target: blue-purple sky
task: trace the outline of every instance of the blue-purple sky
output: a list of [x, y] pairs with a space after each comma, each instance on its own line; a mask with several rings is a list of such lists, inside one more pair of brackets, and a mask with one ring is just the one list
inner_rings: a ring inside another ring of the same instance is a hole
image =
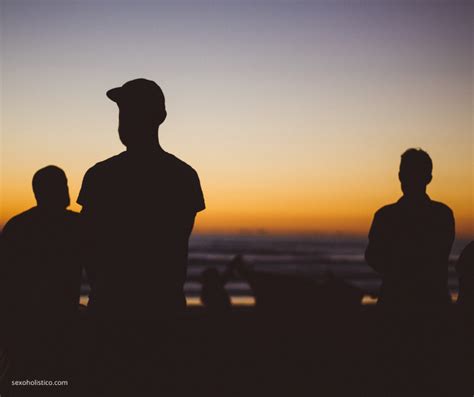
[[458, 219], [458, 229], [466, 235], [473, 234], [473, 38], [472, 33], [473, 5], [472, 1], [187, 1], [1, 1], [1, 87], [2, 177], [0, 225], [13, 214], [34, 204], [30, 183], [34, 170], [51, 163], [63, 167], [69, 176], [72, 198], [74, 202], [85, 170], [94, 163], [123, 150], [117, 136], [117, 107], [105, 97], [105, 90], [140, 76], [156, 80], [165, 91], [169, 117], [159, 131], [163, 146], [194, 166], [200, 175], [209, 208], [198, 218], [198, 231], [231, 231], [262, 228], [275, 231], [365, 232], [375, 209], [400, 196], [397, 174], [400, 154], [408, 147], [422, 147], [432, 155], [435, 166], [430, 195], [451, 205]]

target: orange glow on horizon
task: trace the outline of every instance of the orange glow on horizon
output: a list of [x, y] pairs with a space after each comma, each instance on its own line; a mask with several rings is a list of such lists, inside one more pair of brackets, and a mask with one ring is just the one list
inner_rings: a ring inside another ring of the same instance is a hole
[[117, 133], [118, 107], [106, 97], [106, 91], [137, 77], [151, 78], [161, 86], [166, 97], [167, 119], [158, 129], [161, 147], [193, 166], [199, 175], [208, 208], [197, 216], [196, 233], [302, 233], [367, 235], [374, 212], [384, 205], [395, 202], [401, 195], [397, 174], [401, 155], [407, 148], [422, 147], [433, 159], [433, 180], [428, 189], [429, 196], [448, 205], [455, 212], [457, 237], [474, 238], [474, 203], [472, 85], [472, 6], [453, 3], [440, 7], [432, 2], [361, 2], [344, 8], [337, 2], [273, 2], [240, 2], [238, 7], [227, 2], [185, 2], [124, 1], [120, 2], [55, 2], [27, 0], [1, 2], [2, 19], [0, 125], [1, 144], [0, 203], [0, 228], [9, 218], [35, 205], [30, 182], [35, 171], [51, 163], [62, 168], [68, 176], [72, 210], [81, 211], [75, 201], [87, 168], [124, 150]]
[[[325, 197], [316, 197], [312, 200], [299, 197], [279, 201], [277, 198], [267, 204], [263, 197], [261, 200], [255, 199], [252, 205], [244, 201], [238, 204], [228, 205], [224, 197], [217, 201], [216, 196], [206, 200], [207, 209], [197, 214], [194, 233], [227, 233], [299, 234], [341, 234], [365, 236], [369, 229], [374, 212], [383, 205], [398, 200], [398, 195], [394, 194], [392, 199], [385, 202], [372, 198], [355, 200], [356, 205], [350, 206], [344, 202], [343, 195], [339, 198], [334, 196], [332, 202], [329, 194]], [[454, 210], [456, 221], [456, 232], [458, 238], [472, 238], [474, 231], [474, 221], [470, 206], [462, 201], [449, 206]], [[13, 216], [28, 209], [35, 205], [33, 194], [27, 194], [23, 193], [18, 199], [8, 196], [10, 200], [3, 200], [0, 222], [0, 229]], [[74, 202], [69, 209], [79, 212], [82, 208]], [[76, 189], [70, 193], [72, 198], [76, 194]], [[15, 192], [20, 193], [21, 188]]]

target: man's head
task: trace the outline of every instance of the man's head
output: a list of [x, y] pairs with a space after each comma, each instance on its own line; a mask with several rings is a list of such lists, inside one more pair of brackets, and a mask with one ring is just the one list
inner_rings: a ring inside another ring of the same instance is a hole
[[38, 207], [50, 210], [65, 210], [70, 204], [70, 199], [66, 175], [63, 170], [56, 166], [50, 165], [39, 170], [34, 174], [32, 182], [33, 190], [37, 203]]
[[127, 148], [134, 147], [141, 147], [146, 146], [156, 138], [157, 131], [159, 126], [166, 118], [165, 98], [161, 89], [154, 81], [141, 78], [126, 82], [123, 86], [106, 91], [108, 98], [117, 103], [119, 110], [119, 135], [122, 142]]
[[421, 149], [410, 148], [402, 154], [399, 173], [399, 179], [401, 183], [402, 190], [405, 195], [415, 195], [424, 194], [426, 190], [426, 186], [432, 181], [432, 169], [433, 167], [431, 158], [426, 152]]

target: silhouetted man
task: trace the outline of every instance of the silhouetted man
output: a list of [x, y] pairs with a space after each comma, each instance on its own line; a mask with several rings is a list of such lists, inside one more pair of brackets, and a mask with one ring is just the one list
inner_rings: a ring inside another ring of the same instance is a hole
[[430, 199], [425, 190], [432, 179], [432, 161], [428, 154], [420, 149], [409, 149], [402, 155], [399, 173], [403, 197], [394, 204], [387, 205], [376, 212], [369, 234], [369, 243], [365, 254], [367, 263], [382, 275], [383, 282], [379, 299], [380, 304], [393, 306], [434, 305], [445, 304], [448, 300], [448, 260], [455, 234], [453, 212], [445, 205]]
[[[193, 228], [196, 213], [206, 208], [197, 172], [178, 158], [163, 150], [159, 143], [158, 128], [166, 118], [165, 99], [161, 89], [155, 82], [144, 79], [135, 79], [108, 91], [107, 96], [119, 106], [119, 137], [127, 150], [90, 168], [85, 175], [78, 199], [91, 237], [91, 290], [89, 307], [99, 326], [101, 343], [113, 344], [115, 339], [121, 347], [130, 348], [128, 354], [122, 350], [119, 358], [112, 363], [118, 365], [126, 359], [131, 361], [125, 364], [130, 367], [141, 364], [141, 372], [146, 372], [145, 366], [153, 357], [144, 358], [144, 354], [155, 355], [171, 318], [186, 305], [183, 287], [186, 275], [189, 237]], [[127, 368], [117, 368], [115, 376], [127, 370]], [[145, 385], [147, 381], [135, 379], [137, 383]]]
[[58, 356], [64, 354], [64, 342], [76, 318], [79, 301], [81, 277], [80, 248], [80, 240], [79, 215], [66, 209], [70, 202], [67, 181], [64, 171], [55, 166], [48, 166], [37, 171], [33, 178], [33, 190], [38, 205], [12, 218], [4, 227], [1, 239], [0, 291], [2, 311], [1, 328], [8, 350], [13, 356], [17, 377], [28, 376], [32, 379], [52, 375], [51, 371], [57, 370], [60, 364]]
[[379, 304], [382, 323], [380, 329], [380, 348], [378, 360], [379, 379], [384, 383], [384, 389], [404, 393], [424, 393], [429, 390], [444, 393], [449, 386], [446, 374], [448, 370], [449, 354], [446, 324], [446, 309], [450, 300], [447, 284], [448, 276], [448, 260], [455, 234], [453, 212], [445, 205], [430, 199], [425, 190], [432, 179], [432, 161], [428, 154], [420, 149], [409, 149], [402, 155], [399, 173], [403, 197], [393, 204], [385, 206], [376, 212], [369, 234], [369, 242], [365, 255], [368, 264], [382, 275], [382, 285], [379, 297]]

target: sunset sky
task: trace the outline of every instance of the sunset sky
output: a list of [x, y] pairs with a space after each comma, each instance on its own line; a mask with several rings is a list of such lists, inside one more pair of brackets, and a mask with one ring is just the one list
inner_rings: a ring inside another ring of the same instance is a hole
[[68, 175], [73, 210], [81, 210], [75, 202], [85, 171], [92, 165], [123, 150], [117, 134], [118, 107], [105, 96], [106, 91], [138, 76], [155, 80], [165, 92], [168, 117], [160, 129], [161, 145], [197, 169], [208, 208], [198, 216], [196, 227], [199, 232], [232, 232], [264, 230], [281, 233], [337, 233], [366, 234], [376, 208], [398, 199], [401, 193], [397, 176], [401, 152], [410, 147], [421, 147], [430, 153], [434, 163], [433, 180], [428, 192], [432, 198], [447, 203], [455, 212], [458, 235], [471, 238], [474, 234], [473, 121], [473, 45], [472, 32], [473, 6], [471, 1], [248, 1], [90, 1], [0, 0], [1, 25], [1, 152], [0, 228], [11, 216], [34, 205], [30, 179], [36, 170], [51, 163], [62, 167]]

